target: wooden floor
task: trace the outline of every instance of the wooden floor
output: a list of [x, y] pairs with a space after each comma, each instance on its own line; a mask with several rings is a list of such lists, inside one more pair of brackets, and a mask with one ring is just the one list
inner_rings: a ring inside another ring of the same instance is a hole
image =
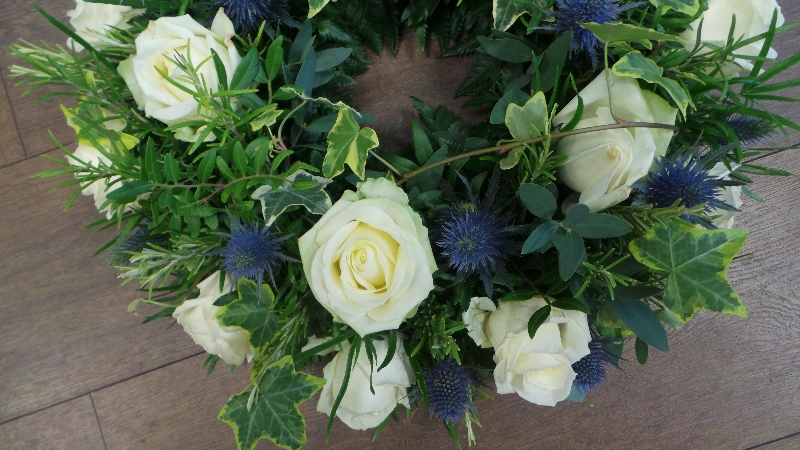
[[[0, 11], [0, 60], [3, 88], [0, 92], [0, 449], [120, 450], [125, 449], [234, 449], [232, 430], [215, 418], [227, 398], [247, 385], [245, 370], [231, 374], [224, 368], [207, 377], [201, 367], [205, 356], [183, 331], [166, 320], [143, 325], [140, 317], [126, 312], [127, 303], [137, 296], [132, 286], [120, 287], [114, 271], [104, 266], [104, 257], [90, 257], [112, 234], [80, 229], [98, 217], [91, 200], [83, 196], [68, 212], [61, 211], [70, 190], [52, 190], [57, 181], [34, 179], [30, 176], [54, 165], [37, 155], [60, 156], [46, 130], [68, 145], [74, 137], [53, 100], [34, 108], [33, 97], [22, 98], [6, 68], [15, 61], [4, 49], [18, 38], [62, 42], [62, 37], [33, 11], [30, 0], [5, 0]], [[630, 353], [623, 372], [612, 372], [610, 381], [581, 404], [561, 404], [556, 408], [534, 406], [508, 394], [475, 402], [484, 428], [477, 429], [478, 449], [646, 449], [732, 449], [737, 448], [800, 449], [800, 182], [796, 176], [759, 179], [753, 190], [768, 201], [765, 205], [748, 202], [737, 224], [751, 232], [745, 251], [752, 254], [735, 262], [730, 274], [750, 313], [749, 319], [701, 314], [679, 333], [671, 333], [671, 353], [653, 355], [648, 366], [640, 367]], [[407, 95], [458, 106], [451, 98], [469, 63], [453, 61], [447, 69], [406, 42], [397, 61], [387, 57], [362, 78], [356, 98], [360, 110], [382, 115], [376, 127], [383, 141], [400, 147], [407, 139], [412, 110]], [[448, 433], [423, 409], [415, 409], [408, 420], [390, 424], [376, 443], [370, 443], [371, 433], [353, 431], [337, 421], [329, 445], [324, 444], [325, 416], [315, 413], [316, 397], [302, 408], [309, 424], [309, 448], [453, 449]], [[800, 174], [800, 154], [789, 152], [763, 160], [771, 165]], [[783, 35], [776, 46], [782, 58], [800, 50], [800, 30]], [[39, 4], [59, 18], [73, 5], [71, 0], [38, 0]], [[800, 1], [781, 0], [788, 23], [800, 21]], [[800, 109], [793, 105], [775, 105], [774, 110], [800, 122]], [[794, 134], [778, 141], [800, 141]], [[800, 78], [800, 69], [785, 76]], [[258, 449], [274, 448], [263, 441]]]

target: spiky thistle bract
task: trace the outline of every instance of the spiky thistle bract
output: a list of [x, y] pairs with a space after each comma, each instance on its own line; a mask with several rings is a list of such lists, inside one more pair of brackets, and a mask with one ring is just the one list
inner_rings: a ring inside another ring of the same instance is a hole
[[245, 35], [258, 30], [264, 21], [276, 21], [280, 19], [289, 19], [287, 14], [288, 8], [288, 4], [287, 0], [217, 0], [216, 5], [224, 8], [225, 13], [232, 21], [236, 30], [240, 34]]
[[589, 343], [590, 353], [573, 364], [572, 368], [576, 375], [573, 386], [585, 394], [586, 393], [600, 386], [607, 378], [606, 365], [610, 364], [619, 367], [609, 356], [604, 347], [605, 340], [595, 338]]
[[475, 411], [471, 398], [470, 387], [472, 380], [468, 367], [459, 365], [451, 358], [426, 371], [424, 375], [430, 401], [431, 416], [435, 415], [450, 424], [455, 424], [463, 420], [469, 410]]
[[273, 271], [279, 266], [281, 261], [288, 261], [297, 262], [297, 260], [281, 253], [281, 244], [291, 236], [281, 236], [271, 231], [269, 226], [261, 226], [258, 222], [246, 223], [231, 219], [231, 233], [217, 233], [228, 240], [227, 244], [221, 252], [223, 268], [232, 276], [235, 284], [241, 277], [257, 281], [260, 293], [264, 275], [268, 273], [273, 285], [275, 284]]

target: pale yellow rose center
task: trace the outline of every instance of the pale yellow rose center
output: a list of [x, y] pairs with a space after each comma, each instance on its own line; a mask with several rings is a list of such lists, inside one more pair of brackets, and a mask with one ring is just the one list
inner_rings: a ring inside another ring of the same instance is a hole
[[349, 284], [354, 288], [372, 292], [384, 290], [391, 284], [395, 268], [399, 247], [398, 243], [388, 234], [361, 222], [356, 228], [342, 247], [342, 251], [338, 265], [342, 276], [342, 280]]

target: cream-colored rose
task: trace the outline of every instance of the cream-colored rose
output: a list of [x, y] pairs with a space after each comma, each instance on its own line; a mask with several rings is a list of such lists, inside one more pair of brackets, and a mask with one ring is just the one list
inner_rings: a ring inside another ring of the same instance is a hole
[[[73, 166], [84, 168], [92, 168], [96, 169], [111, 166], [111, 161], [96, 148], [81, 140], [72, 155], [67, 157], [68, 162]], [[105, 212], [107, 219], [111, 219], [116, 211], [112, 209], [110, 205], [103, 206], [107, 199], [107, 194], [122, 186], [122, 181], [116, 181], [110, 184], [110, 180], [119, 177], [112, 177], [110, 178], [102, 179], [86, 184], [81, 193], [85, 195], [93, 196], [95, 205], [100, 213]], [[122, 213], [135, 209], [135, 202], [124, 205]], [[87, 171], [75, 175], [86, 175]]]
[[[336, 416], [352, 429], [362, 430], [378, 426], [395, 408], [398, 403], [408, 408], [409, 404], [407, 390], [414, 378], [412, 370], [402, 344], [398, 338], [396, 350], [390, 363], [380, 371], [373, 371], [371, 381], [375, 393], [370, 392], [370, 377], [371, 367], [363, 342], [351, 372], [346, 391], [336, 412]], [[341, 351], [324, 367], [323, 372], [326, 383], [322, 389], [316, 411], [330, 415], [335, 400], [341, 388], [345, 374], [350, 346], [349, 342], [343, 342]], [[377, 361], [383, 361], [388, 351], [388, 340], [373, 341], [377, 355]]]
[[468, 334], [479, 347], [486, 348], [492, 347], [486, 336], [484, 327], [489, 313], [496, 311], [496, 307], [493, 301], [486, 297], [472, 297], [468, 310], [463, 313], [463, 321], [467, 326]]
[[[126, 6], [85, 2], [84, 0], [77, 0], [75, 9], [67, 12], [69, 20], [77, 35], [94, 46], [102, 46], [111, 42], [104, 38], [106, 31], [114, 28], [123, 30], [130, 27], [129, 20], [142, 13], [145, 9], [136, 9]], [[78, 51], [84, 50], [83, 46], [69, 38], [66, 45]]]
[[[220, 90], [220, 83], [214, 63], [211, 59], [213, 50], [217, 53], [225, 69], [228, 83], [230, 83], [235, 70], [242, 60], [231, 39], [234, 34], [233, 25], [220, 7], [209, 31], [189, 16], [164, 17], [152, 22], [136, 39], [136, 53], [119, 64], [118, 70], [128, 86], [139, 108], [144, 110], [147, 116], [155, 118], [169, 125], [191, 120], [207, 120], [214, 116], [214, 112], [199, 108], [198, 103], [192, 95], [176, 87], [160, 74], [158, 70], [190, 90], [197, 91], [193, 82], [182, 68], [175, 63], [176, 54], [185, 57], [203, 78], [211, 94]], [[183, 126], [174, 133], [178, 139], [191, 142], [197, 140], [200, 130]], [[214, 140], [213, 132], [206, 140]]]
[[[726, 186], [716, 197], [716, 198], [737, 209], [741, 209], [742, 203], [741, 196], [742, 190], [741, 186]], [[713, 216], [720, 216], [711, 223], [718, 228], [732, 229], [734, 222], [735, 211], [720, 209], [716, 209], [707, 214]], [[728, 180], [730, 173], [724, 163], [719, 162], [708, 172], [710, 176], [720, 179]]]
[[241, 365], [246, 358], [248, 362], [254, 357], [254, 348], [250, 345], [248, 333], [237, 327], [221, 327], [216, 315], [220, 308], [213, 304], [219, 297], [231, 291], [233, 283], [229, 275], [225, 276], [224, 285], [220, 291], [220, 272], [218, 271], [196, 285], [200, 292], [199, 296], [194, 299], [187, 300], [174, 311], [173, 316], [198, 345], [202, 346], [208, 353], [219, 356], [227, 363], [233, 365]]
[[427, 229], [423, 226], [420, 216], [408, 206], [408, 198], [404, 191], [387, 179], [372, 179], [358, 184], [357, 192], [347, 191], [299, 241], [299, 248], [305, 274], [311, 289], [318, 301], [334, 316], [334, 320], [348, 324], [361, 336], [374, 332], [395, 329], [407, 318], [414, 314], [419, 303], [426, 299], [433, 286], [432, 274], [436, 269]]
[[[600, 131], [565, 137], [558, 142], [557, 153], [570, 157], [558, 170], [559, 179], [579, 194], [577, 202], [587, 205], [592, 211], [598, 211], [621, 202], [629, 197], [634, 182], [647, 175], [655, 156], [664, 156], [672, 136], [672, 130], [645, 128], [631, 128]], [[675, 125], [677, 109], [671, 107], [667, 101], [652, 92], [641, 89], [636, 79], [609, 74], [615, 117], [628, 121], [658, 123]], [[609, 90], [605, 70], [579, 93], [584, 103], [584, 110], [576, 129], [616, 124], [609, 105]], [[575, 97], [555, 118], [555, 124], [567, 124], [576, 113], [579, 100]]]
[[[778, 12], [776, 26], [783, 26], [785, 19], [776, 0], [708, 0], [708, 8], [699, 19], [692, 23], [689, 29], [680, 35], [683, 45], [689, 50], [694, 50], [699, 32], [701, 44], [708, 44], [715, 47], [725, 47], [735, 15], [735, 28], [732, 33], [734, 41], [748, 39], [768, 31], [774, 11]], [[735, 58], [731, 67], [724, 68], [723, 72], [729, 76], [734, 76], [741, 69], [750, 70], [754, 67], [751, 60], [740, 58]], [[746, 56], [759, 56], [765, 41], [759, 40], [736, 50], [733, 55]], [[777, 52], [771, 47], [766, 57], [777, 58]]]
[[516, 393], [527, 401], [544, 406], [553, 406], [569, 395], [575, 374], [570, 365], [590, 353], [588, 345], [591, 339], [587, 316], [581, 312], [553, 308], [547, 321], [540, 326], [533, 338], [529, 337], [527, 329], [528, 321], [535, 311], [547, 305], [543, 298], [535, 297], [525, 302], [503, 302], [496, 312], [491, 313], [486, 324], [486, 334], [495, 351], [494, 360], [497, 364], [494, 373], [498, 394]]

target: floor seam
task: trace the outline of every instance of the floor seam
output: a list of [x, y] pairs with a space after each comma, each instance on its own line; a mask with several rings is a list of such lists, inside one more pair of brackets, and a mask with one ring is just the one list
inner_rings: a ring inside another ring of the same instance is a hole
[[153, 372], [198, 356], [205, 353], [205, 351], [201, 351], [196, 353], [189, 355], [168, 363], [149, 369], [145, 371], [96, 388], [91, 391], [82, 393], [74, 396], [40, 408], [4, 421], [0, 422], [0, 427], [6, 424], [57, 406], [61, 405], [70, 401], [75, 400], [88, 394], [96, 393], [105, 389]]
[[800, 435], [800, 431], [782, 437], [765, 442], [751, 447], [749, 447], [744, 450], [752, 450], [766, 446], [775, 443], [779, 442], [786, 439]]
[[33, 159], [33, 158], [42, 156], [50, 153], [60, 149], [57, 147], [55, 147], [51, 149], [44, 152], [9, 163], [4, 165], [0, 165], [0, 170], [28, 161]]
[[100, 422], [99, 416], [93, 397], [93, 392], [90, 392], [89, 395], [94, 412], [95, 416], [101, 436], [101, 438], [105, 450], [108, 450], [102, 426]]
[[2, 81], [3, 86], [9, 106], [9, 109], [17, 132], [17, 136], [23, 151], [24, 158], [27, 159], [28, 157], [27, 151], [19, 126], [16, 113], [13, 107], [11, 100], [11, 93], [9, 89], [4, 76], [2, 70], [0, 70], [0, 81]]

